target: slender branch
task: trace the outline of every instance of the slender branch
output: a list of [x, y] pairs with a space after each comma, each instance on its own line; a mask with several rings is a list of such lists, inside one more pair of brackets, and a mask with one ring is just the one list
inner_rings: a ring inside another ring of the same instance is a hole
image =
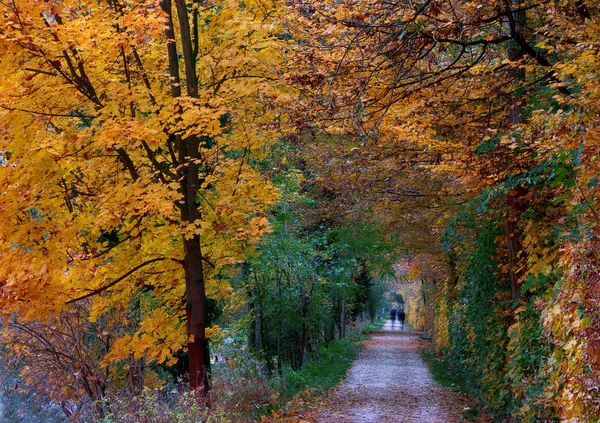
[[91, 255], [88, 257], [83, 258], [82, 261], [99, 258], [100, 257], [106, 254], [115, 248], [129, 240], [134, 238], [133, 236], [129, 235], [124, 238], [118, 242], [95, 254]]
[[95, 289], [91, 291], [86, 294], [74, 299], [69, 300], [66, 304], [70, 304], [93, 296], [103, 292], [112, 287], [116, 285], [137, 271], [151, 264], [162, 261], [170, 260], [181, 264], [181, 261], [176, 259], [163, 257], [161, 258], [156, 258], [148, 260], [136, 266], [121, 276], [105, 285], [99, 288]]
[[154, 167], [158, 172], [157, 174], [160, 181], [166, 184], [167, 182], [165, 175], [168, 175], [170, 178], [175, 179], [175, 175], [168, 169], [168, 165], [166, 163], [162, 163], [162, 164], [158, 162], [154, 153], [146, 141], [142, 140], [141, 142], [144, 149], [149, 159]]
[[26, 71], [34, 72], [40, 74], [44, 74], [52, 76], [57, 76], [57, 74], [56, 73], [38, 69], [30, 68], [24, 68], [25, 72]]
[[0, 108], [10, 111], [19, 111], [23, 112], [42, 116], [53, 117], [63, 117], [85, 119], [95, 119], [97, 116], [89, 115], [84, 115], [77, 112], [73, 113], [51, 113], [25, 109], [0, 105]]
[[484, 39], [470, 40], [466, 41], [462, 40], [446, 38], [438, 38], [430, 34], [421, 34], [434, 41], [440, 42], [460, 45], [464, 47], [474, 46], [479, 45], [499, 44], [508, 41], [512, 39], [512, 37], [507, 35], [494, 38], [490, 40]]
[[132, 50], [135, 61], [140, 70], [142, 75], [142, 79], [148, 91], [148, 94], [151, 101], [152, 105], [156, 106], [157, 104], [156, 100], [152, 92], [152, 87], [149, 78], [142, 61], [139, 55], [135, 46], [132, 46]]

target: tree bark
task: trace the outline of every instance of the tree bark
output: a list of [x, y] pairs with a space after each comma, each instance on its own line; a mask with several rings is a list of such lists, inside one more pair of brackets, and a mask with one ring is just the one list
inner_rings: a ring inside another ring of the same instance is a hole
[[520, 289], [520, 280], [526, 270], [525, 260], [522, 256], [522, 244], [521, 242], [522, 232], [518, 224], [520, 217], [527, 208], [528, 204], [527, 199], [527, 189], [519, 186], [508, 193], [507, 199], [508, 213], [506, 221], [508, 258], [509, 264], [509, 275], [511, 290], [511, 296], [513, 300], [518, 300], [521, 294]]
[[[207, 323], [207, 312], [205, 286], [200, 236], [195, 234], [192, 238], [183, 238], [184, 254], [184, 266], [186, 286], [186, 316], [188, 333], [189, 379], [190, 389], [197, 391], [204, 396], [208, 396], [209, 388], [208, 378], [209, 374], [209, 352], [205, 334]], [[201, 183], [197, 163], [200, 142], [198, 136], [192, 135], [184, 139], [180, 136], [176, 136], [178, 166], [181, 172], [180, 187], [184, 200], [181, 210], [181, 216], [183, 224], [191, 224], [201, 219], [198, 195]], [[197, 80], [186, 3], [182, 0], [175, 0], [185, 68], [187, 96], [198, 98]], [[169, 41], [167, 45], [171, 83], [171, 92], [174, 97], [181, 96], [179, 69], [179, 60], [175, 42]], [[170, 41], [175, 38], [171, 0], [163, 0], [161, 6], [167, 15], [167, 26], [164, 32]]]
[[345, 337], [345, 314], [346, 312], [345, 295], [342, 299], [341, 307], [340, 324], [340, 339], [346, 338]]
[[[199, 234], [184, 240], [184, 264], [186, 284], [186, 311], [188, 331], [190, 338], [188, 343], [190, 388], [199, 391], [206, 396], [209, 389], [207, 359], [208, 351], [206, 344], [205, 331], [207, 324], [207, 314], [202, 255]], [[184, 176], [181, 182], [181, 188], [184, 193], [184, 206], [182, 210], [182, 220], [186, 223], [193, 223], [201, 218], [197, 198], [199, 183], [199, 178], [197, 166], [191, 159], [198, 156], [198, 137], [192, 136], [184, 140], [179, 139], [179, 161], [183, 168]]]
[[[520, 217], [527, 207], [526, 199], [527, 191], [525, 187], [519, 186], [508, 193], [507, 198], [508, 213], [506, 226], [507, 232], [507, 246], [509, 266], [509, 276], [512, 300], [517, 302], [520, 297], [520, 279], [525, 271], [524, 261], [522, 255], [522, 245], [520, 241], [522, 234], [518, 224]], [[508, 14], [511, 37], [516, 40], [526, 40], [525, 32], [526, 28], [525, 22], [526, 20], [525, 10], [517, 10]], [[510, 100], [512, 101], [509, 117], [509, 121], [512, 126], [520, 125], [524, 122], [520, 97], [515, 96]], [[511, 47], [508, 52], [508, 59], [512, 61], [517, 61], [523, 52], [520, 47]], [[514, 68], [511, 75], [516, 81], [521, 80], [524, 76], [524, 71], [519, 68]], [[507, 8], [519, 4], [514, 0], [506, 0]]]
[[[282, 334], [282, 319], [278, 319], [277, 340], [277, 369], [279, 376], [283, 376], [282, 365], [281, 342]], [[280, 299], [282, 298], [281, 279], [278, 270], [276, 274], [276, 279], [278, 298]]]

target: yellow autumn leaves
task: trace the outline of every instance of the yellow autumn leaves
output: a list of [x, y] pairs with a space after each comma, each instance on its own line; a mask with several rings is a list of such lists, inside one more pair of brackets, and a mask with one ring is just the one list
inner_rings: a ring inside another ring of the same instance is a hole
[[[100, 3], [93, 1], [34, 2], [21, 0], [0, 5], [0, 154], [1, 158], [0, 233], [0, 304], [5, 314], [18, 313], [24, 321], [38, 321], [71, 307], [71, 302], [90, 295], [86, 313], [91, 322], [99, 322], [111, 315], [122, 328], [116, 333], [102, 364], [109, 366], [130, 356], [150, 362], [172, 362], [175, 353], [187, 345], [183, 296], [186, 288], [181, 260], [184, 255], [181, 239], [199, 235], [202, 243], [207, 292], [219, 301], [232, 296], [227, 277], [237, 263], [242, 262], [269, 227], [264, 211], [278, 200], [277, 190], [255, 169], [255, 161], [264, 157], [283, 117], [272, 105], [282, 90], [274, 82], [282, 71], [282, 40], [276, 38], [281, 11], [274, 2], [213, 1], [189, 11], [199, 23], [194, 46], [199, 89], [198, 97], [172, 95], [167, 51], [169, 42], [181, 49], [181, 39], [169, 40], [165, 34], [166, 17], [158, 0]], [[198, 158], [189, 158], [187, 166], [195, 166], [200, 176], [197, 198], [201, 219], [189, 224], [182, 217], [181, 168], [177, 140], [194, 136], [202, 138]], [[211, 337], [219, 331], [216, 326], [207, 333]], [[178, 86], [185, 89], [184, 78]]]

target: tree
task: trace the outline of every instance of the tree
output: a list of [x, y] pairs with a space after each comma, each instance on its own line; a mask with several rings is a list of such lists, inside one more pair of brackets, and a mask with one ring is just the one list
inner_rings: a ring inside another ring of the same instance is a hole
[[269, 228], [262, 212], [278, 198], [275, 189], [252, 168], [251, 161], [269, 141], [278, 118], [272, 106], [277, 99], [281, 41], [274, 36], [276, 13], [275, 3], [222, 1], [209, 4], [148, 0], [141, 2], [52, 1], [41, 3], [13, 0], [1, 3], [3, 33], [0, 38], [1, 68], [0, 92], [1, 182], [5, 189], [0, 197], [2, 266], [0, 272], [2, 309], [25, 320], [46, 319], [85, 299], [92, 299], [89, 318], [93, 321], [144, 296], [145, 315], [134, 334], [127, 333], [113, 343], [105, 359], [116, 362], [131, 355], [157, 362], [173, 362], [175, 352], [188, 345], [190, 387], [208, 393], [206, 291], [217, 297], [228, 297], [229, 287], [221, 276], [242, 257]]
[[[384, 148], [397, 163], [417, 163], [398, 167], [409, 180], [414, 173], [431, 172], [438, 186], [430, 203], [440, 211], [429, 214], [437, 224], [458, 215], [465, 232], [448, 252], [448, 285], [444, 288], [458, 319], [487, 301], [498, 305], [496, 311], [486, 314], [497, 330], [495, 346], [508, 352], [497, 361], [485, 359], [485, 330], [452, 339], [458, 348], [474, 340], [473, 358], [508, 368], [500, 373], [492, 369], [480, 381], [510, 387], [503, 399], [511, 412], [531, 421], [557, 415], [562, 419], [593, 419], [598, 417], [597, 395], [584, 387], [596, 386], [597, 354], [586, 339], [599, 328], [592, 322], [597, 314], [595, 284], [596, 274], [589, 271], [598, 258], [592, 254], [597, 224], [596, 202], [597, 178], [592, 176], [597, 148], [596, 114], [597, 65], [598, 5], [588, 1], [549, 2], [478, 1], [458, 2], [336, 2], [295, 2], [292, 6], [302, 24], [289, 26], [300, 47], [292, 79], [301, 85], [304, 104], [320, 122], [309, 129], [354, 135], [356, 161], [346, 149], [337, 149], [340, 165], [333, 173], [353, 172], [363, 176], [366, 162], [376, 171]], [[405, 203], [396, 209], [399, 220], [428, 215]], [[421, 250], [440, 254], [435, 236], [429, 237]], [[495, 257], [482, 257], [479, 244], [484, 242]], [[545, 342], [538, 342], [542, 323], [545, 330]], [[546, 363], [546, 371], [532, 370], [540, 363]], [[456, 265], [468, 263], [477, 267], [462, 269]], [[473, 213], [485, 214], [482, 218], [465, 218]]]

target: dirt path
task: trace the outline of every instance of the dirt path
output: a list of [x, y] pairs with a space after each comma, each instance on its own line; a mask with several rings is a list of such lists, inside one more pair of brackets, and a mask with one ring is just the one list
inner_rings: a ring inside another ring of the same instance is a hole
[[351, 368], [344, 382], [330, 394], [325, 406], [319, 411], [316, 423], [365, 423], [369, 422], [444, 423], [460, 422], [460, 414], [468, 404], [466, 400], [434, 382], [426, 365], [422, 360], [420, 350], [426, 345], [416, 332], [400, 331], [399, 325], [388, 320], [383, 330], [375, 333]]

